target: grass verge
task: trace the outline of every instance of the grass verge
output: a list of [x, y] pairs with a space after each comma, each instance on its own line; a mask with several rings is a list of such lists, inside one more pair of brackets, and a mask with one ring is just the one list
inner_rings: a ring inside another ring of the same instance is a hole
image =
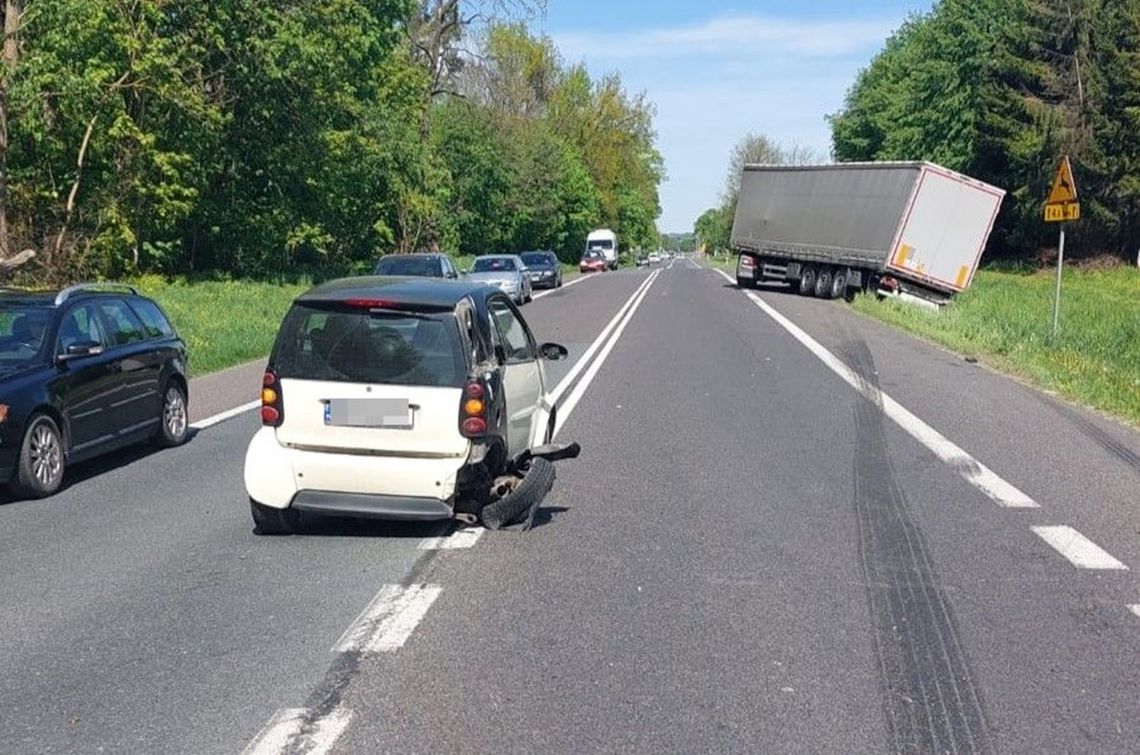
[[267, 356], [283, 316], [292, 300], [308, 288], [309, 284], [281, 284], [247, 281], [189, 281], [181, 279], [169, 280], [156, 276], [145, 276], [129, 281], [143, 293], [155, 299], [164, 309], [188, 347], [192, 376], [199, 376]]
[[1055, 275], [1048, 271], [1024, 272], [979, 271], [971, 287], [940, 313], [892, 301], [880, 302], [869, 296], [859, 297], [853, 306], [856, 310], [1039, 385], [1062, 396], [1118, 416], [1140, 427], [1140, 269], [1123, 268], [1103, 271], [1066, 270], [1063, 279], [1061, 330], [1056, 339], [1051, 335]]

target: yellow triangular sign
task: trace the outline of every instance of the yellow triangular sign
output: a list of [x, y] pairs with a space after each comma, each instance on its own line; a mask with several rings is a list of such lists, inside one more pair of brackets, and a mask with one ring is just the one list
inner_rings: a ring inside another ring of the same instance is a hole
[[1077, 201], [1077, 191], [1068, 156], [1064, 156], [1054, 180], [1047, 204], [1065, 204]]

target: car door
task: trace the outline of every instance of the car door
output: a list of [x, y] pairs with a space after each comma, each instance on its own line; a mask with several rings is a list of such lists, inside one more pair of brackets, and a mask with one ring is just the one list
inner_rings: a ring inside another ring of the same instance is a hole
[[161, 375], [162, 356], [149, 340], [142, 322], [123, 299], [99, 297], [95, 303], [104, 328], [111, 343], [112, 365], [121, 371], [123, 380], [122, 397], [115, 407], [116, 419], [120, 434], [129, 434], [141, 431], [160, 422], [161, 409], [159, 380]]
[[124, 397], [123, 374], [113, 364], [115, 358], [110, 352], [110, 344], [93, 303], [87, 302], [72, 306], [63, 316], [55, 345], [55, 355], [63, 355], [72, 344], [82, 342], [96, 342], [104, 348], [103, 353], [58, 363], [54, 391], [58, 396], [68, 429], [71, 453], [76, 456], [82, 455], [115, 438], [119, 428], [115, 407]]
[[542, 391], [542, 381], [536, 346], [532, 335], [516, 309], [505, 297], [495, 296], [488, 301], [488, 310], [491, 321], [492, 338], [499, 349], [502, 361], [503, 381], [509, 429], [508, 449], [511, 456], [516, 456], [531, 446], [535, 433], [534, 424], [537, 418]]

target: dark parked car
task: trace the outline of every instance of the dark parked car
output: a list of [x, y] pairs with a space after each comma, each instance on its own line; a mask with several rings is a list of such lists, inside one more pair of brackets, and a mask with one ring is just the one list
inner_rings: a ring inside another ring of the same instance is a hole
[[374, 275], [381, 276], [406, 277], [430, 277], [450, 279], [457, 279], [459, 275], [447, 255], [440, 253], [417, 253], [413, 254], [398, 254], [386, 255], [379, 260], [374, 269]]
[[176, 446], [186, 441], [188, 429], [187, 349], [158, 305], [129, 286], [114, 284], [81, 284], [58, 291], [40, 292], [0, 289], [0, 477], [18, 497], [39, 498], [53, 494], [62, 482], [66, 465], [143, 441], [153, 441], [162, 446]]
[[529, 252], [523, 252], [519, 255], [527, 266], [533, 288], [558, 288], [562, 286], [562, 266], [556, 255], [549, 251], [533, 251]]

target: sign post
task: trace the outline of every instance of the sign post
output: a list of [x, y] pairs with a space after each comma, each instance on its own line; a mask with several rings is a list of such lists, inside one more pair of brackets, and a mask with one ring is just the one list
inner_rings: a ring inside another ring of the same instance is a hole
[[1062, 159], [1053, 183], [1051, 192], [1045, 206], [1045, 222], [1050, 223], [1060, 223], [1060, 227], [1056, 290], [1054, 306], [1053, 327], [1053, 337], [1057, 337], [1059, 325], [1065, 240], [1065, 223], [1078, 220], [1080, 216], [1080, 205], [1069, 159], [1066, 154]]

